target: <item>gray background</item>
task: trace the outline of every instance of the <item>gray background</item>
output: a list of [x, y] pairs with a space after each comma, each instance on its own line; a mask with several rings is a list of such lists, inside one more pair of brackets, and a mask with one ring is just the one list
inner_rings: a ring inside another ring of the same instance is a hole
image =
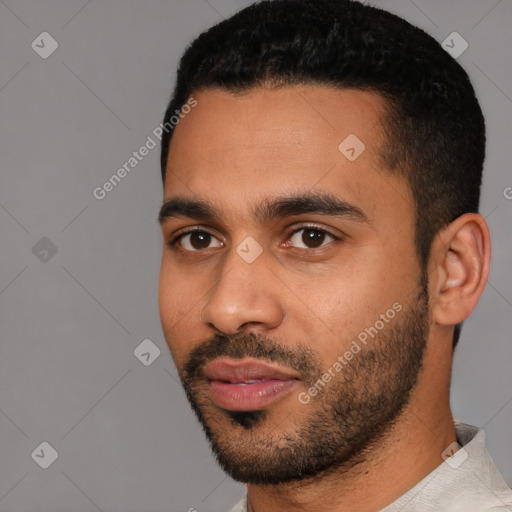
[[[185, 400], [160, 327], [157, 300], [157, 290], [161, 240], [156, 218], [162, 195], [157, 147], [101, 201], [92, 194], [143, 144], [161, 120], [174, 81], [176, 65], [184, 47], [197, 33], [250, 3], [239, 0], [44, 0], [0, 0], [0, 249], [0, 509], [4, 512], [184, 511], [225, 511], [242, 495], [243, 487], [227, 478], [215, 464], [202, 433]], [[373, 3], [400, 14], [441, 41], [457, 30], [470, 45], [459, 59], [471, 75], [487, 119], [489, 140], [481, 210], [489, 221], [494, 241], [491, 279], [475, 314], [466, 323], [454, 367], [452, 400], [455, 417], [485, 428], [491, 453], [507, 481], [512, 483], [512, 385], [510, 332], [512, 328], [512, 274], [510, 270], [512, 202], [505, 197], [512, 182], [510, 170], [510, 142], [512, 111], [511, 37], [512, 5], [511, 0], [382, 0]], [[134, 356], [134, 349], [146, 338], [162, 350], [160, 356], [147, 367]], [[59, 453], [56, 462], [43, 470], [31, 455], [44, 440]], [[42, 32], [47, 30], [60, 46], [45, 60], [32, 47]]]

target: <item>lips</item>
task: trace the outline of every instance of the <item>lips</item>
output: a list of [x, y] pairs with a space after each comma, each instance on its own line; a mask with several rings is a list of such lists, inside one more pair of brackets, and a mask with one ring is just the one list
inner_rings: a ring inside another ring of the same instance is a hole
[[262, 409], [282, 396], [298, 384], [299, 378], [296, 372], [264, 363], [253, 359], [235, 360], [223, 358], [208, 364], [204, 370], [204, 374], [208, 381], [211, 396], [214, 402], [221, 407], [230, 410], [245, 411]]
[[210, 380], [219, 380], [234, 383], [242, 383], [253, 380], [288, 380], [300, 378], [296, 373], [272, 366], [257, 360], [240, 360], [235, 361], [225, 358], [218, 359], [207, 365], [204, 372], [206, 377]]

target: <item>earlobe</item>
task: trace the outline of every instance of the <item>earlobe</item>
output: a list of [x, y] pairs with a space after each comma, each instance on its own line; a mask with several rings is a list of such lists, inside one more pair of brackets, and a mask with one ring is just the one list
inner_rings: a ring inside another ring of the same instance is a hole
[[439, 325], [449, 326], [462, 322], [469, 316], [476, 306], [488, 279], [491, 249], [489, 229], [485, 220], [480, 214], [463, 214], [441, 231], [436, 241], [434, 249], [437, 253], [432, 255], [437, 263], [437, 281], [435, 289], [436, 294], [432, 312], [434, 321]]

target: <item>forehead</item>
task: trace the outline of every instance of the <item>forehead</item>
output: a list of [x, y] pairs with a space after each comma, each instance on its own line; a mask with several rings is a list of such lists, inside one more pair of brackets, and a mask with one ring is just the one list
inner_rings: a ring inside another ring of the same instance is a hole
[[341, 90], [326, 86], [292, 86], [276, 89], [258, 88], [239, 94], [216, 90], [202, 90], [193, 95], [198, 104], [180, 120], [174, 132], [169, 151], [164, 196], [183, 195], [203, 197], [218, 205], [219, 209], [240, 206], [241, 198], [250, 206], [251, 201], [272, 196], [313, 190], [337, 194], [343, 199], [370, 209], [374, 206], [393, 207], [397, 195], [410, 204], [412, 203], [407, 185], [384, 168], [380, 155], [384, 139], [380, 121], [385, 109], [384, 100], [376, 93], [353, 90]]

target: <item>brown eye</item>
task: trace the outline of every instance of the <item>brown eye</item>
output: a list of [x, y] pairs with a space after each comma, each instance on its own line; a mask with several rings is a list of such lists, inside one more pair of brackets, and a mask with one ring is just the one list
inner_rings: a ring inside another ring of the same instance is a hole
[[337, 239], [335, 237], [326, 231], [318, 228], [306, 227], [298, 230], [292, 235], [291, 240], [292, 244], [296, 247], [310, 249], [314, 249], [325, 245], [326, 240], [329, 242]]
[[312, 229], [308, 229], [303, 231], [302, 240], [306, 246], [315, 248], [321, 246], [325, 238], [325, 233], [318, 230]]
[[205, 232], [198, 232], [190, 234], [190, 243], [192, 247], [198, 250], [203, 249], [208, 247], [211, 241], [211, 235]]
[[222, 243], [215, 236], [205, 231], [195, 230], [178, 236], [173, 244], [178, 243], [185, 250], [195, 252], [210, 248], [211, 247], [222, 247]]

